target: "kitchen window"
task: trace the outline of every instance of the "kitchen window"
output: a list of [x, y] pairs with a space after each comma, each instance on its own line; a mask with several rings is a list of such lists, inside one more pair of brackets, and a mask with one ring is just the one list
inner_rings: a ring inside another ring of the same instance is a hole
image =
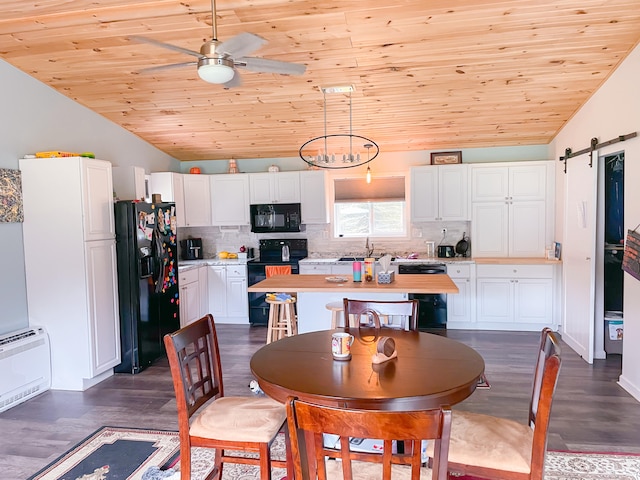
[[407, 228], [407, 222], [405, 194], [405, 177], [400, 176], [392, 177], [377, 177], [368, 185], [363, 177], [353, 178], [340, 178], [334, 180], [334, 236], [343, 238], [366, 237], [401, 237], [406, 236]]

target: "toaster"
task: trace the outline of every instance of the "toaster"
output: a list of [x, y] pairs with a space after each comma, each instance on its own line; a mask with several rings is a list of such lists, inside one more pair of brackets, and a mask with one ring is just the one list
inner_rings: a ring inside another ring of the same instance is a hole
[[437, 253], [439, 258], [451, 258], [455, 257], [455, 253], [454, 246], [452, 245], [439, 245], [437, 248]]

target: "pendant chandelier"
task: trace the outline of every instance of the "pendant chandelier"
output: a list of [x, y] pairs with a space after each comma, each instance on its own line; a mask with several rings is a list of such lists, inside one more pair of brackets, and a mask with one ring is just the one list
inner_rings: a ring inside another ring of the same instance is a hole
[[[316, 137], [304, 143], [299, 150], [299, 155], [309, 166], [317, 168], [340, 169], [357, 167], [369, 163], [379, 155], [379, 146], [372, 140], [363, 136], [353, 134], [352, 117], [352, 101], [351, 94], [354, 90], [354, 86], [339, 86], [337, 87], [322, 87], [324, 102], [324, 135]], [[349, 110], [349, 133], [340, 133], [328, 134], [327, 127], [327, 94], [337, 94], [335, 93], [348, 94]], [[374, 148], [373, 155], [370, 157], [370, 148]]]

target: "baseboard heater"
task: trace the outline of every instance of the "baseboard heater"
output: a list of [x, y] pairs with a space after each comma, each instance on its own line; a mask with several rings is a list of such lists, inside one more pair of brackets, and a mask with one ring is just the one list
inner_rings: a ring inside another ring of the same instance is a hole
[[0, 335], [0, 413], [51, 388], [51, 370], [50, 347], [48, 335], [43, 327], [33, 327], [5, 334]]

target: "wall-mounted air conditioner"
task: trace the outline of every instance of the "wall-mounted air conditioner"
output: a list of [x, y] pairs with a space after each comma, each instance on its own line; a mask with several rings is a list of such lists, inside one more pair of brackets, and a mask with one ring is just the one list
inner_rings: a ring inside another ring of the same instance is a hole
[[32, 327], [0, 336], [0, 413], [47, 390], [51, 387], [51, 367], [49, 338], [44, 328], [40, 327]]

